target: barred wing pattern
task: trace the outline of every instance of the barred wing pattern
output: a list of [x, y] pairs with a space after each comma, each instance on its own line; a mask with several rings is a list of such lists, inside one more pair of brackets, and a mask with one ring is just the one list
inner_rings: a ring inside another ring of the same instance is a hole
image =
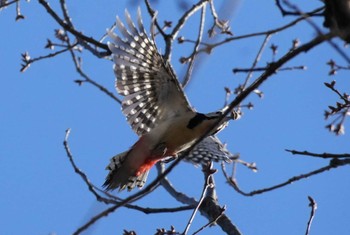
[[231, 161], [235, 159], [235, 156], [227, 150], [224, 144], [215, 136], [210, 136], [205, 138], [205, 139], [195, 146], [195, 148], [183, 159], [186, 161], [196, 165], [209, 163], [210, 161], [219, 162], [224, 161], [228, 163], [233, 162]]
[[[105, 183], [104, 186], [108, 187], [109, 184], [110, 186], [110, 182], [112, 179], [112, 175], [113, 171], [121, 167], [124, 162], [126, 155], [128, 151], [124, 152], [114, 156], [110, 159], [110, 163], [107, 165], [106, 170], [110, 170]], [[146, 172], [138, 176], [132, 176], [128, 179], [128, 183], [123, 187], [120, 190], [127, 188], [128, 190], [129, 191], [136, 187], [141, 188], [143, 187], [147, 179], [147, 178], [149, 171], [146, 171]]]
[[114, 66], [114, 71], [117, 77], [116, 86], [118, 93], [125, 97], [122, 103], [122, 111], [126, 116], [129, 123], [135, 132], [140, 135], [150, 131], [158, 123], [174, 116], [183, 114], [184, 112], [193, 111], [189, 104], [185, 95], [170, 65], [165, 63], [162, 57], [158, 52], [155, 43], [148, 37], [143, 25], [141, 17], [140, 8], [138, 14], [138, 29], [131, 19], [130, 14], [126, 11], [125, 13], [128, 30], [117, 17], [117, 26], [120, 32], [123, 36], [124, 40], [112, 32], [109, 32], [109, 36], [113, 39], [113, 43], [109, 43], [108, 45], [113, 54]]
[[[125, 97], [122, 103], [122, 110], [133, 130], [140, 136], [150, 131], [158, 124], [179, 115], [180, 116], [187, 112], [195, 112], [191, 107], [180, 85], [170, 64], [166, 63], [158, 52], [154, 41], [148, 37], [142, 22], [140, 9], [138, 9], [138, 15], [137, 28], [126, 10], [125, 14], [127, 26], [126, 28], [117, 16], [116, 24], [123, 38], [117, 35], [111, 30], [108, 33], [113, 42], [108, 43], [109, 48], [113, 54], [114, 70], [116, 77], [116, 88], [119, 94]], [[205, 164], [211, 161], [224, 161], [229, 162], [234, 156], [227, 151], [224, 145], [215, 137], [211, 136], [206, 138], [193, 149], [184, 159], [194, 164]], [[110, 171], [106, 181], [107, 185], [114, 170], [118, 169], [124, 161], [127, 151], [113, 157], [106, 169]], [[138, 187], [143, 187], [147, 177], [148, 171], [137, 177], [130, 177], [129, 182], [126, 186], [128, 190]]]

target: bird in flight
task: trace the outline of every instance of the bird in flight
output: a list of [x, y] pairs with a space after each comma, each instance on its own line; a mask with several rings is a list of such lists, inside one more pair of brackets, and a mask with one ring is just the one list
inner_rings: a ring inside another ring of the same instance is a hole
[[137, 27], [126, 10], [125, 13], [127, 28], [117, 16], [116, 24], [121, 36], [116, 35], [111, 29], [108, 33], [113, 42], [107, 42], [114, 62], [113, 68], [116, 78], [115, 86], [119, 94], [125, 97], [122, 102], [122, 110], [128, 122], [139, 137], [138, 141], [127, 151], [113, 157], [106, 169], [109, 173], [104, 184], [107, 190], [117, 189], [122, 190], [126, 188], [130, 191], [137, 186], [141, 188], [145, 184], [150, 168], [159, 161], [172, 157], [179, 156], [205, 134], [207, 135], [192, 151], [185, 156], [184, 160], [197, 164], [206, 164], [211, 161], [224, 161], [229, 162], [233, 155], [228, 151], [215, 134], [226, 126], [229, 120], [238, 118], [239, 114], [234, 111], [228, 116], [219, 121], [222, 116], [224, 109], [216, 112], [204, 114], [197, 112], [191, 107], [177, 78], [169, 62], [164, 60], [162, 56], [158, 51], [154, 41], [148, 36], [142, 22], [141, 13], [139, 8], [138, 13]]

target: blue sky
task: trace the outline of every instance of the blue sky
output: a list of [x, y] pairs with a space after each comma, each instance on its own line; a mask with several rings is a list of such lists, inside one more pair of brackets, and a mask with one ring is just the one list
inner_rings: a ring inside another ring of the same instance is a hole
[[[83, 182], [72, 170], [62, 144], [66, 128], [72, 128], [69, 143], [76, 162], [96, 185], [102, 185], [107, 172], [104, 169], [110, 157], [129, 148], [138, 139], [128, 125], [116, 102], [89, 84], [77, 85], [73, 80], [80, 79], [68, 54], [33, 64], [25, 73], [20, 73], [20, 54], [26, 51], [33, 57], [50, 52], [43, 48], [47, 38], [53, 39], [53, 33], [57, 26], [45, 11], [35, 0], [30, 3], [22, 2], [22, 12], [27, 19], [15, 23], [15, 10], [13, 6], [0, 12], [0, 63], [2, 70], [0, 93], [0, 154], [1, 216], [3, 224], [0, 228], [0, 234], [70, 234], [98, 211], [104, 210], [105, 206], [97, 203]], [[328, 152], [337, 153], [349, 152], [349, 135], [335, 136], [323, 127], [329, 122], [324, 120], [323, 111], [338, 100], [322, 83], [335, 80], [340, 91], [349, 92], [349, 72], [341, 71], [334, 77], [328, 76], [329, 67], [324, 64], [331, 58], [342, 64], [346, 64], [328, 44], [323, 45], [289, 62], [288, 66], [307, 65], [307, 70], [281, 72], [271, 78], [259, 88], [265, 93], [263, 100], [251, 95], [244, 103], [253, 102], [256, 107], [250, 111], [246, 110], [242, 119], [232, 123], [218, 135], [232, 153], [240, 153], [242, 160], [257, 163], [259, 171], [255, 174], [239, 164], [237, 174], [237, 179], [242, 189], [248, 191], [277, 184], [293, 176], [313, 170], [326, 165], [328, 161], [307, 157], [290, 155], [284, 149], [307, 150], [318, 153]], [[318, 210], [312, 226], [312, 234], [349, 234], [350, 199], [350, 175], [348, 167], [342, 167], [265, 194], [252, 197], [241, 196], [226, 184], [219, 165], [215, 166], [220, 170], [215, 176], [220, 205], [227, 205], [227, 214], [244, 234], [304, 234], [310, 210], [307, 196], [311, 196], [318, 202]], [[234, 88], [245, 79], [245, 74], [232, 74], [232, 68], [250, 66], [263, 39], [254, 38], [249, 40], [233, 42], [217, 49], [209, 56], [203, 58], [186, 90], [190, 102], [198, 111], [209, 112], [220, 108], [224, 101], [223, 86]], [[147, 215], [123, 208], [97, 223], [85, 234], [121, 234], [123, 229], [134, 230], [140, 234], [154, 234], [156, 228], [168, 228], [172, 225], [182, 232], [192, 211], [173, 214]], [[94, 1], [88, 0], [68, 4], [71, 16], [77, 28], [89, 35], [99, 38], [114, 21], [117, 14], [124, 20], [124, 10], [127, 6], [134, 17], [137, 9], [132, 6], [105, 0], [98, 4]], [[294, 19], [290, 17], [281, 19], [280, 14], [274, 6], [274, 1], [241, 1], [234, 8], [231, 21], [232, 32], [237, 35], [261, 31], [279, 26]], [[198, 199], [202, 190], [203, 178], [200, 169], [183, 162], [168, 176], [178, 189]], [[83, 69], [92, 78], [114, 92], [114, 77], [111, 61], [99, 60], [84, 51], [83, 56]], [[277, 58], [287, 52], [293, 39], [299, 38], [302, 44], [315, 36], [314, 30], [307, 24], [302, 24], [294, 29], [273, 36], [270, 42], [279, 45]], [[162, 189], [158, 189], [137, 204], [147, 207], [167, 207], [179, 205]], [[175, 20], [179, 16], [176, 6], [173, 1], [155, 5], [159, 12], [159, 20]], [[175, 45], [172, 61], [177, 74], [182, 77], [183, 67], [177, 62], [180, 56], [189, 55], [190, 45], [182, 47]], [[198, 19], [198, 13], [179, 34], [194, 39], [193, 28]], [[208, 221], [197, 215], [191, 230], [193, 232]], [[258, 66], [264, 66], [272, 57], [268, 48]], [[302, 9], [307, 10], [318, 7], [319, 1], [308, 1]], [[201, 234], [219, 234], [221, 229], [212, 226]], [[150, 20], [141, 2], [144, 21], [148, 26]], [[162, 42], [158, 40], [159, 48], [163, 51]], [[338, 45], [343, 46], [341, 40], [334, 40]], [[157, 175], [153, 169], [150, 180]], [[318, 19], [316, 23], [322, 26], [322, 20]], [[52, 3], [53, 8], [58, 9], [57, 5]], [[260, 74], [255, 72], [253, 79]]]

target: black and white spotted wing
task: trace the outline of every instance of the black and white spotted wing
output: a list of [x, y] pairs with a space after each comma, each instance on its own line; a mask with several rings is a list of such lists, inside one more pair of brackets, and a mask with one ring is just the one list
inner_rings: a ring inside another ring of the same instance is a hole
[[184, 160], [191, 163], [196, 165], [199, 164], [206, 164], [212, 161], [217, 162], [225, 161], [225, 162], [229, 163], [235, 160], [235, 156], [227, 150], [224, 144], [215, 136], [209, 136], [195, 146], [195, 147], [188, 155], [184, 157]]
[[117, 26], [123, 38], [120, 37], [112, 32], [108, 34], [112, 38], [113, 42], [108, 45], [113, 54], [114, 66], [114, 71], [116, 75], [116, 88], [119, 94], [125, 96], [122, 105], [122, 110], [133, 129], [139, 136], [149, 131], [158, 123], [185, 112], [193, 111], [189, 104], [185, 95], [170, 65], [166, 64], [161, 56], [158, 52], [154, 41], [148, 37], [142, 22], [140, 10], [138, 12], [138, 27], [136, 27], [127, 11], [125, 13], [128, 30], [117, 17]]

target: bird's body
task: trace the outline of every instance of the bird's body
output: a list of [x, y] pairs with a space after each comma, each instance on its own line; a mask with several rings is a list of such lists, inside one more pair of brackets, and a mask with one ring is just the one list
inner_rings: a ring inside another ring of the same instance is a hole
[[138, 29], [131, 20], [130, 15], [126, 12], [128, 31], [117, 17], [117, 26], [125, 38], [123, 39], [112, 33], [108, 33], [114, 42], [108, 44], [115, 62], [114, 69], [117, 78], [116, 83], [117, 91], [125, 97], [122, 103], [122, 110], [134, 131], [140, 136], [139, 140], [127, 151], [117, 155], [111, 159], [111, 163], [107, 167], [110, 172], [104, 185], [109, 189], [123, 189], [127, 187], [129, 191], [136, 186], [142, 187], [152, 166], [159, 161], [170, 156], [176, 156], [190, 147], [193, 143], [204, 135], [208, 136], [195, 152], [207, 155], [211, 157], [202, 156], [197, 154], [195, 163], [202, 163], [210, 161], [228, 160], [230, 156], [218, 139], [210, 136], [223, 128], [232, 117], [222, 118], [222, 111], [206, 114], [199, 113], [191, 108], [183, 91], [170, 65], [166, 63], [158, 52], [154, 42], [146, 36], [139, 11]]
[[[149, 132], [141, 136], [139, 139], [124, 156], [125, 159], [121, 165], [115, 173], [111, 175], [110, 183], [108, 188], [113, 188], [128, 184], [127, 183], [130, 176], [134, 176], [138, 177], [142, 176], [145, 172], [149, 171], [152, 166], [160, 160], [172, 156], [176, 156], [181, 152], [189, 148], [199, 138], [207, 133], [217, 122], [217, 118], [211, 118], [199, 113], [189, 112], [187, 114], [171, 119], [171, 122], [164, 122], [154, 128]], [[176, 133], [172, 135], [168, 133]]]

